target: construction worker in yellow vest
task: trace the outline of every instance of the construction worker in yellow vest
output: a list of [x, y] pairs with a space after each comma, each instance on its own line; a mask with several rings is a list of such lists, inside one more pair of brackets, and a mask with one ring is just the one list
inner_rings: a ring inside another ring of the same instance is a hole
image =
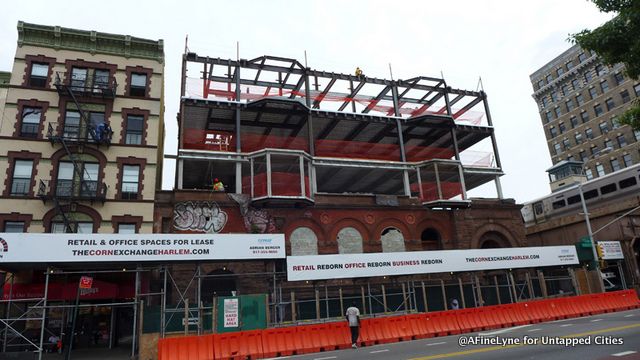
[[355, 75], [359, 77], [361, 77], [363, 74], [362, 70], [358, 67], [357, 67], [355, 71]]
[[223, 183], [217, 178], [214, 179], [213, 187], [213, 191], [225, 191], [225, 189]]

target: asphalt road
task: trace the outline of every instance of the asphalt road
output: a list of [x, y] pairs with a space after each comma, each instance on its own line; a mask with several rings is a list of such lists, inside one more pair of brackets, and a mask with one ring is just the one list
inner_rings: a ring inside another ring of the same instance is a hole
[[[611, 359], [640, 359], [640, 309], [551, 322], [451, 336], [434, 338], [351, 349], [279, 358], [297, 360], [335, 360], [351, 359], [376, 360], [397, 359], [408, 360], [424, 360], [450, 358], [491, 360], [498, 359], [560, 359], [564, 360]], [[571, 342], [583, 342], [583, 344], [571, 344]], [[548, 344], [554, 340], [557, 344]]]

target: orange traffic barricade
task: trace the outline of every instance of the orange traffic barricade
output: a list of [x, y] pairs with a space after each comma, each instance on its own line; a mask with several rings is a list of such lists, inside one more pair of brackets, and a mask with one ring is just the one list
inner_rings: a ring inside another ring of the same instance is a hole
[[294, 355], [296, 352], [296, 343], [295, 341], [296, 327], [285, 327], [283, 328], [278, 328], [266, 329], [262, 331], [262, 339], [263, 355], [266, 357], [277, 357]]

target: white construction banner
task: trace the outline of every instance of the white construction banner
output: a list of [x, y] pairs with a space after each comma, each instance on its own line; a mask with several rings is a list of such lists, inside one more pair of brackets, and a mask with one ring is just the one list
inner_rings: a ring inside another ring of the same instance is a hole
[[603, 260], [617, 260], [624, 259], [624, 256], [620, 241], [597, 241], [597, 245], [600, 250]]
[[284, 234], [46, 234], [24, 233], [0, 233], [0, 263], [48, 263], [81, 262], [122, 262], [220, 260], [267, 259], [286, 258]]
[[575, 246], [548, 246], [546, 247], [533, 247], [485, 249], [379, 253], [328, 255], [308, 256], [287, 256], [287, 273], [289, 281], [312, 280], [417, 274], [470, 271], [551, 266], [579, 264]]
[[238, 298], [231, 298], [229, 299], [224, 299], [224, 305], [223, 303], [224, 313], [224, 328], [231, 327], [239, 327], [239, 313]]

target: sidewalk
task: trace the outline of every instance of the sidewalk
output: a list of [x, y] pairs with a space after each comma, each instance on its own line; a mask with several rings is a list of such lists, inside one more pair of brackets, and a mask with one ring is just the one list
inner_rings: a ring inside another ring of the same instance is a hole
[[[88, 360], [92, 359], [109, 360], [130, 360], [130, 348], [117, 348], [115, 349], [83, 349], [73, 350], [71, 356], [71, 360]], [[43, 355], [43, 359], [50, 360], [64, 360], [64, 355], [60, 354], [50, 353], [46, 353]]]

